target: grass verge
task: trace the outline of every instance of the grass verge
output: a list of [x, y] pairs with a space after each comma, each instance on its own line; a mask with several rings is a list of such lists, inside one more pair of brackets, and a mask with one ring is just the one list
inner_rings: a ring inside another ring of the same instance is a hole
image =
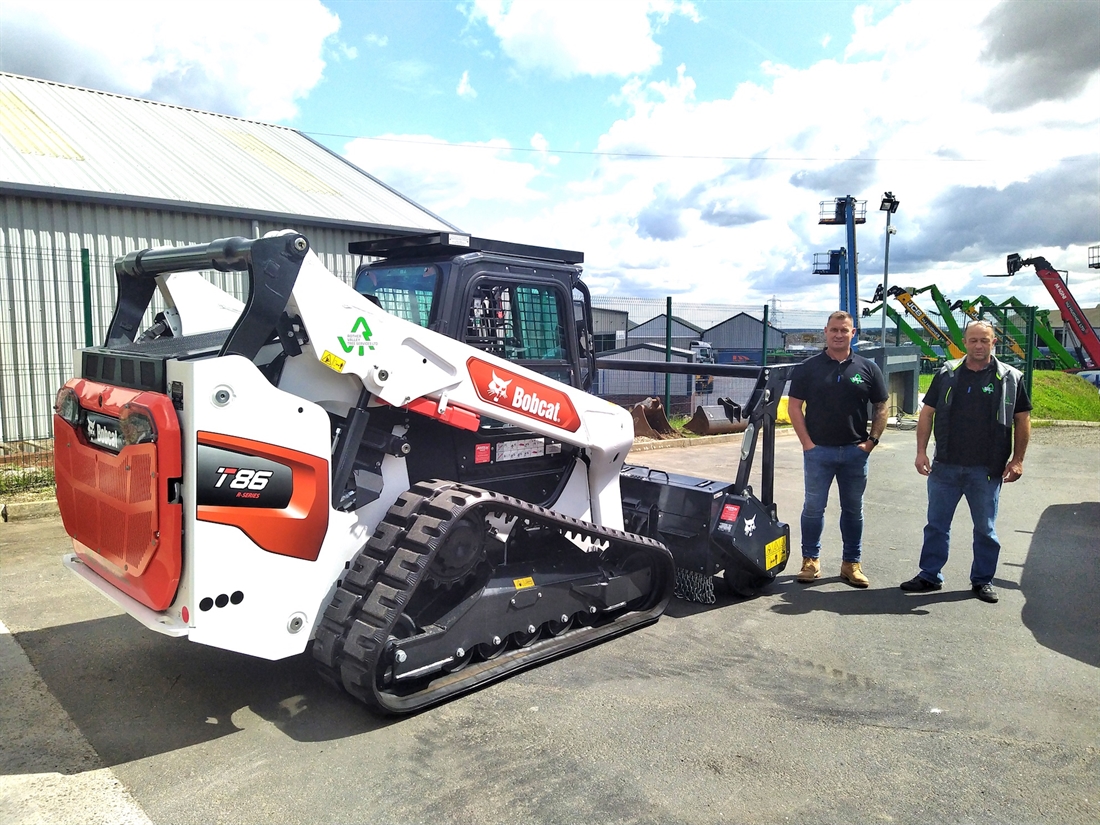
[[[1059, 371], [1036, 371], [1033, 376], [1032, 419], [1041, 419], [1100, 422], [1100, 393], [1094, 385], [1076, 375]], [[922, 374], [919, 378], [921, 393], [927, 391], [933, 376]]]

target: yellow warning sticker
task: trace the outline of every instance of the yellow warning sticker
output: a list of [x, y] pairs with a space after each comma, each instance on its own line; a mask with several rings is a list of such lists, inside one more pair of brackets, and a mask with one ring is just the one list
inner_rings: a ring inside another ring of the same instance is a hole
[[339, 373], [342, 373], [346, 363], [347, 362], [326, 349], [320, 360], [322, 364]]
[[535, 587], [535, 583], [532, 577], [525, 577], [527, 578], [514, 579], [514, 587], [518, 590]]
[[787, 543], [786, 536], [781, 536], [767, 544], [765, 548], [765, 557], [766, 569], [770, 570], [785, 561], [788, 557]]

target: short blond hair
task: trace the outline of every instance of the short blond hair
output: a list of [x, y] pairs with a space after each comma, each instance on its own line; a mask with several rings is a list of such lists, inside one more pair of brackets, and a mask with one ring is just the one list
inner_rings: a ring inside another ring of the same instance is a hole
[[826, 329], [832, 320], [839, 318], [847, 320], [854, 327], [855, 325], [853, 316], [849, 313], [840, 309], [830, 314], [827, 320]]

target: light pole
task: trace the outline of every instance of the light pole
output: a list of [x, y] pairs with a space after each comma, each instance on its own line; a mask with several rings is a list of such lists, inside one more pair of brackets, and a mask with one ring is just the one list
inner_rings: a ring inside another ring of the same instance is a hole
[[900, 203], [894, 196], [891, 191], [885, 192], [880, 205], [880, 211], [886, 211], [886, 232], [884, 265], [882, 291], [882, 312], [881, 327], [882, 367], [885, 372], [886, 366], [886, 329], [888, 290], [888, 271], [890, 236], [896, 232], [896, 228], [891, 226], [891, 215], [896, 212]]

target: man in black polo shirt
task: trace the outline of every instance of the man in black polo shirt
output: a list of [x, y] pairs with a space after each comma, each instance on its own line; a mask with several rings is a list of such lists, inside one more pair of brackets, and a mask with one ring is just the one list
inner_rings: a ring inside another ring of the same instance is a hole
[[[825, 331], [826, 347], [823, 352], [799, 364], [793, 372], [789, 393], [788, 414], [803, 448], [805, 497], [801, 520], [802, 568], [796, 580], [806, 584], [820, 577], [820, 540], [824, 526], [824, 514], [832, 481], [836, 479], [841, 507], [840, 526], [843, 548], [840, 578], [853, 586], [866, 589], [870, 582], [861, 569], [863, 519], [863, 498], [868, 476], [868, 456], [878, 443], [887, 421], [886, 403], [888, 396], [882, 372], [875, 363], [851, 351], [851, 342], [855, 333], [853, 320], [847, 312], [837, 311], [830, 316]], [[872, 423], [868, 433], [868, 404], [873, 404]]]
[[[978, 320], [968, 325], [964, 334], [965, 358], [947, 362], [934, 378], [925, 397], [918, 423], [916, 469], [928, 478], [928, 518], [920, 560], [920, 574], [901, 584], [901, 589], [917, 593], [942, 589], [942, 570], [948, 559], [951, 523], [959, 500], [965, 495], [973, 518], [973, 560], [970, 576], [972, 590], [978, 599], [995, 604], [999, 598], [991, 583], [999, 559], [1000, 543], [994, 531], [1002, 482], [1014, 482], [1023, 475], [1023, 461], [1029, 439], [1031, 405], [1020, 372], [992, 356], [996, 339], [992, 325]], [[930, 464], [926, 451], [931, 434], [936, 439], [935, 462]]]

